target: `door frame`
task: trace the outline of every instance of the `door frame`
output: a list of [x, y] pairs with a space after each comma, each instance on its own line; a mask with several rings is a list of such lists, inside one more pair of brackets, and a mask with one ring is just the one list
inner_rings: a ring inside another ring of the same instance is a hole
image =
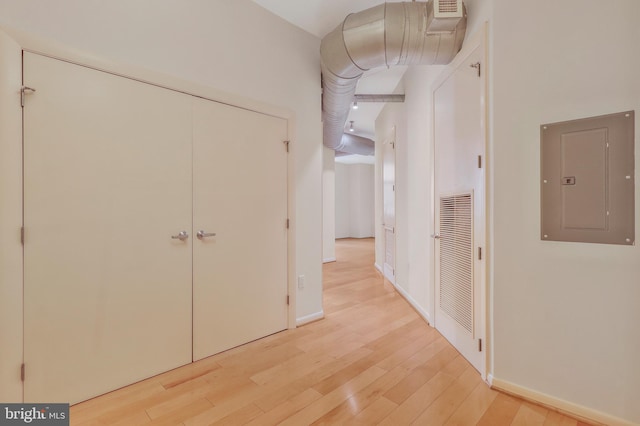
[[[382, 226], [382, 233], [384, 242], [383, 251], [382, 273], [385, 278], [395, 286], [396, 276], [397, 239], [396, 234], [397, 225], [396, 221], [397, 217], [397, 200], [395, 188], [397, 180], [396, 165], [397, 127], [393, 125], [389, 135], [383, 144], [382, 163], [382, 190], [383, 203]], [[392, 145], [393, 159], [393, 174], [394, 178], [393, 203], [393, 226], [388, 226], [385, 221], [385, 156], [388, 145]], [[386, 261], [387, 245], [387, 231], [391, 231], [393, 238], [393, 261], [392, 270], [393, 272], [391, 277], [387, 275], [387, 265]]]
[[[438, 227], [435, 209], [439, 208], [440, 202], [436, 195], [435, 166], [435, 147], [436, 143], [435, 126], [435, 93], [459, 68], [465, 64], [471, 54], [478, 48], [483, 49], [483, 58], [480, 70], [482, 79], [481, 90], [482, 119], [483, 151], [481, 165], [484, 170], [484, 198], [478, 201], [482, 202], [484, 207], [483, 216], [474, 221], [474, 227], [481, 226], [483, 238], [475, 241], [475, 246], [482, 247], [482, 260], [478, 266], [481, 270], [479, 274], [480, 280], [480, 315], [479, 333], [482, 337], [482, 351], [484, 355], [484, 367], [481, 372], [482, 379], [486, 381], [491, 375], [492, 342], [490, 331], [491, 318], [489, 284], [491, 257], [490, 197], [489, 120], [489, 107], [488, 91], [489, 80], [488, 23], [486, 22], [477, 31], [465, 41], [461, 50], [451, 63], [443, 70], [432, 86], [431, 95], [432, 134], [431, 147], [431, 179], [433, 187], [432, 196], [432, 237], [438, 233]], [[435, 264], [438, 254], [437, 240], [433, 239], [433, 285], [432, 289], [433, 305], [433, 324], [436, 325], [436, 291], [437, 281]]]

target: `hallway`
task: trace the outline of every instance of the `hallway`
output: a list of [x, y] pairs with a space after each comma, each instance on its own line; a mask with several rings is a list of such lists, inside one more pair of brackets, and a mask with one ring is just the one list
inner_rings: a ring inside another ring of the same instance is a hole
[[423, 321], [373, 266], [374, 240], [338, 240], [336, 246], [338, 262], [324, 264], [324, 306], [326, 318], [299, 328], [279, 333], [74, 406], [71, 410], [71, 423], [75, 425], [139, 424], [194, 425], [216, 424], [239, 425], [377, 424], [390, 425], [433, 425], [446, 424], [469, 425], [584, 425], [568, 417], [489, 389], [476, 372], [441, 335]]

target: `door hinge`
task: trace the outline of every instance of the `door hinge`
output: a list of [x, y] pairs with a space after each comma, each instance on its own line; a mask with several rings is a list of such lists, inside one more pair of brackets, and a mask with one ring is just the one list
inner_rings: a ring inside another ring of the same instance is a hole
[[286, 219], [286, 229], [289, 229], [290, 227], [290, 219]]
[[482, 260], [482, 248], [480, 247], [478, 247], [478, 260]]
[[482, 339], [479, 339], [478, 344], [478, 349], [480, 353], [482, 350]]
[[286, 300], [286, 304], [289, 305], [290, 305], [290, 297], [291, 296], [287, 295]]
[[20, 373], [21, 381], [24, 382], [25, 380], [25, 363], [21, 364]]
[[471, 68], [475, 68], [477, 71], [477, 76], [480, 77], [481, 77], [481, 66], [480, 62], [476, 62], [476, 63], [470, 65]]
[[284, 145], [285, 144], [286, 151], [288, 154], [289, 150], [289, 147], [290, 141], [288, 140], [283, 141]]
[[478, 168], [482, 168], [482, 156], [480, 155], [478, 155]]
[[395, 192], [395, 185], [392, 185], [392, 191]]
[[25, 103], [25, 98], [26, 94], [30, 94], [35, 92], [36, 90], [32, 88], [26, 86], [22, 86], [20, 90], [21, 96], [21, 107], [24, 107]]
[[21, 244], [24, 245], [25, 237], [25, 228], [21, 226], [20, 235]]

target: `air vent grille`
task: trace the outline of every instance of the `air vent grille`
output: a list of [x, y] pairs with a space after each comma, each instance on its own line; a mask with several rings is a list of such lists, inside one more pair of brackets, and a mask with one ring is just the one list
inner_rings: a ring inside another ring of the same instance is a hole
[[472, 195], [466, 194], [444, 197], [440, 198], [440, 289], [439, 296], [440, 308], [448, 315], [470, 333], [473, 333], [473, 260]]
[[454, 13], [458, 11], [458, 0], [439, 0], [437, 5], [438, 9], [437, 9], [439, 13]]

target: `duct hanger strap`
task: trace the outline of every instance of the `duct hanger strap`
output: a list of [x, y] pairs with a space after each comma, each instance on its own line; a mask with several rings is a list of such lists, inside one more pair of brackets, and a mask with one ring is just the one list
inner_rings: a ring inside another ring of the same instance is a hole
[[405, 101], [405, 94], [356, 94], [353, 98], [354, 101], [366, 103], [368, 102], [377, 103], [385, 103], [389, 102], [396, 103], [401, 103]]

